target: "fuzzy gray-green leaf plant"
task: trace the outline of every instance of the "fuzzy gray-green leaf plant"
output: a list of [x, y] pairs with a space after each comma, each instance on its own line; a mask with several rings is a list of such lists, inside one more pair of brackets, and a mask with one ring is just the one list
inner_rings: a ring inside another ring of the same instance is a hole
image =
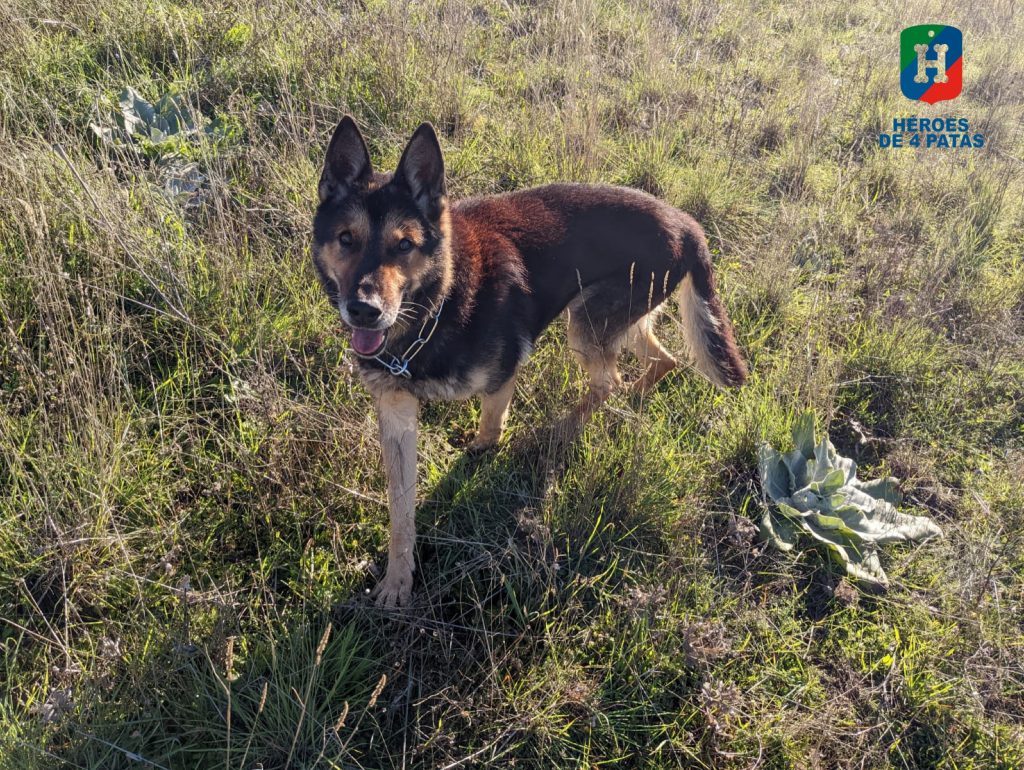
[[793, 429], [794, 450], [784, 454], [767, 445], [761, 446], [759, 463], [765, 506], [760, 528], [763, 536], [781, 550], [788, 551], [796, 547], [801, 533], [825, 547], [833, 558], [844, 566], [849, 577], [884, 587], [889, 584], [879, 560], [878, 549], [883, 544], [900, 541], [918, 543], [942, 534], [940, 528], [929, 518], [901, 513], [897, 510], [901, 497], [895, 477], [862, 482], [856, 478], [856, 463], [838, 454], [826, 435], [816, 442], [814, 434], [814, 414], [808, 411], [798, 418]]

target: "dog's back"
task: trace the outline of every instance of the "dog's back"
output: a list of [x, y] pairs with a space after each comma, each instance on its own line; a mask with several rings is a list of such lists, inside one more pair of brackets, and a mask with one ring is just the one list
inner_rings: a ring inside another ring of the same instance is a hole
[[703, 231], [692, 217], [653, 196], [633, 189], [600, 185], [556, 184], [507, 194], [470, 199], [456, 204], [452, 211], [456, 263], [462, 245], [473, 244], [463, 252], [475, 252], [481, 243], [483, 282], [491, 271], [509, 271], [524, 276], [528, 288], [515, 313], [532, 340], [567, 306], [570, 313], [570, 332], [573, 349], [591, 374], [625, 345], [644, 358], [636, 349], [641, 344], [649, 352], [654, 341], [650, 315], [683, 283], [680, 307], [686, 335], [698, 368], [716, 384], [735, 386], [743, 383], [747, 371], [733, 339], [731, 325], [715, 291], [710, 258]]

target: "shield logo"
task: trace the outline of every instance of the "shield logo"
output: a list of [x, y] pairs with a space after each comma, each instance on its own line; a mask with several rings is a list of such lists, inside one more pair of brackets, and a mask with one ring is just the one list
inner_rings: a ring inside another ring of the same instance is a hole
[[950, 26], [927, 24], [905, 28], [901, 33], [900, 42], [901, 91], [907, 98], [931, 104], [956, 98], [962, 91], [962, 60], [963, 38], [960, 29]]

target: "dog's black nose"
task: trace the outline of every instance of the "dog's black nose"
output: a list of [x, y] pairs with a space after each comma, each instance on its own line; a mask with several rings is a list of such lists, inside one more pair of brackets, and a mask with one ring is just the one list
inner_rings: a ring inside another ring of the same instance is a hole
[[347, 303], [346, 309], [351, 320], [355, 324], [362, 326], [368, 326], [376, 323], [379, 319], [382, 313], [382, 309], [378, 306], [359, 300], [354, 300]]

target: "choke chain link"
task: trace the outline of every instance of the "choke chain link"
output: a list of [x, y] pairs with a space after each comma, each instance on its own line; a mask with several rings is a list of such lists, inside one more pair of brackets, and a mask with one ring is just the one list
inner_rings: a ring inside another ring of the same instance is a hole
[[[436, 311], [425, 320], [417, 339], [410, 344], [401, 357], [382, 351], [373, 358], [383, 365], [393, 376], [401, 376], [407, 378], [412, 378], [408, 367], [411, 361], [431, 339], [437, 328], [440, 316], [446, 300], [442, 299]], [[430, 331], [424, 336], [427, 326], [432, 323]]]

